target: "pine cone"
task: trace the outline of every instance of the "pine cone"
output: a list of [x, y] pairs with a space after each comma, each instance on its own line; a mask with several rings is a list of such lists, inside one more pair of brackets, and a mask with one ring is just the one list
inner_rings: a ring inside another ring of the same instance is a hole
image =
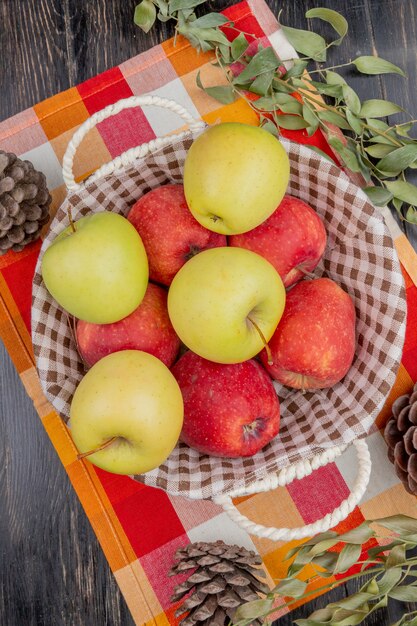
[[392, 411], [393, 415], [387, 423], [384, 432], [384, 436], [385, 440], [388, 445], [388, 456], [391, 462], [394, 464], [395, 472], [402, 482], [406, 490], [413, 495], [417, 495], [417, 382], [413, 388], [412, 392], [408, 395], [403, 395], [396, 399], [392, 407]]
[[14, 154], [5, 152], [0, 150], [0, 254], [4, 254], [10, 249], [17, 252], [22, 250], [26, 245], [38, 238], [42, 227], [49, 220], [49, 207], [52, 199], [48, 191], [44, 174], [36, 170], [30, 161], [23, 161]]
[[[235, 545], [228, 545], [220, 540], [214, 543], [200, 542], [190, 544], [186, 547], [178, 550], [175, 555], [177, 562], [170, 571], [170, 576], [188, 571], [193, 571], [186, 581], [175, 588], [172, 598], [172, 603], [178, 601], [191, 592], [176, 612], [177, 617], [187, 612], [180, 620], [181, 626], [224, 626], [230, 622], [237, 607], [246, 602], [259, 599], [259, 593], [265, 594], [269, 592], [269, 587], [257, 577], [265, 577], [265, 573], [259, 567], [262, 563], [261, 558], [254, 552]], [[257, 626], [262, 623], [258, 620], [253, 620], [253, 626]]]

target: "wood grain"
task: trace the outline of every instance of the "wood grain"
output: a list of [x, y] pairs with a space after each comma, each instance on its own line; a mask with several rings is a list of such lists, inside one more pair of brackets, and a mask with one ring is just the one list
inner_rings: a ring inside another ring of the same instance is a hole
[[[89, 523], [65, 472], [27, 396], [4, 348], [0, 343], [1, 383], [0, 406], [0, 552], [2, 560], [0, 584], [0, 625], [7, 626], [133, 626], [133, 621]], [[120, 63], [172, 35], [172, 25], [160, 25], [146, 36], [134, 26], [132, 18], [135, 1], [103, 0], [84, 2], [77, 0], [1, 0], [0, 9], [0, 119], [5, 119], [43, 99], [72, 86]], [[383, 97], [397, 102], [417, 118], [414, 72], [417, 63], [416, 7], [414, 0], [323, 0], [320, 4], [341, 11], [349, 21], [350, 29], [346, 42], [329, 53], [329, 62], [338, 64], [362, 54], [377, 53], [406, 69], [410, 78], [406, 80], [396, 76], [365, 77], [346, 69], [343, 73], [362, 99]], [[311, 0], [284, 3], [280, 0], [267, 0], [275, 15], [282, 8], [281, 22], [295, 27], [311, 28], [304, 16], [306, 10], [318, 5]], [[278, 621], [279, 626], [289, 626], [297, 618], [308, 616], [314, 610], [359, 588], [357, 582], [337, 589]], [[389, 610], [378, 613], [364, 622], [365, 626], [389, 624], [400, 617], [405, 607], [393, 604]], [[314, 29], [328, 37], [331, 33], [331, 28], [315, 19]], [[208, 3], [212, 10], [218, 11], [234, 2], [229, 0]], [[407, 234], [417, 250], [416, 228], [406, 228]], [[397, 119], [403, 121], [407, 117], [399, 115]]]

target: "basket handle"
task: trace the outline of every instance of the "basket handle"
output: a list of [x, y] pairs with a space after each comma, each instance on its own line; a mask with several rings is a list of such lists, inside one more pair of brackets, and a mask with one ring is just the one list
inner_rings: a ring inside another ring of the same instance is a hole
[[[189, 125], [189, 131], [184, 131], [174, 134], [175, 138], [180, 139], [184, 138], [188, 132], [201, 130], [206, 127], [205, 122], [195, 119], [183, 106], [172, 100], [152, 95], [133, 96], [116, 102], [95, 113], [81, 124], [70, 140], [63, 158], [63, 176], [67, 189], [71, 191], [80, 191], [86, 187], [84, 182], [80, 184], [75, 181], [73, 171], [73, 162], [75, 154], [81, 142], [88, 132], [100, 122], [111, 117], [128, 108], [133, 108], [139, 106], [153, 106], [169, 110], [175, 113]], [[103, 165], [87, 180], [90, 182], [106, 175], [110, 174], [117, 169], [128, 166], [134, 159], [140, 158], [171, 143], [173, 134], [154, 139], [145, 144], [129, 149], [110, 162]]]
[[250, 534], [276, 541], [288, 541], [305, 538], [330, 529], [348, 516], [361, 500], [369, 481], [371, 470], [371, 460], [369, 450], [366, 443], [363, 439], [352, 442], [356, 449], [358, 464], [358, 470], [355, 482], [351, 493], [339, 506], [322, 518], [313, 523], [297, 528], [281, 528], [267, 527], [253, 522], [239, 512], [232, 501], [232, 497], [243, 496], [262, 491], [267, 491], [291, 483], [295, 478], [299, 479], [309, 474], [314, 470], [329, 463], [342, 454], [346, 447], [334, 447], [315, 457], [311, 461], [305, 460], [282, 470], [277, 474], [272, 475], [255, 483], [248, 488], [242, 487], [226, 494], [222, 494], [214, 497], [213, 501], [221, 506], [231, 519]]

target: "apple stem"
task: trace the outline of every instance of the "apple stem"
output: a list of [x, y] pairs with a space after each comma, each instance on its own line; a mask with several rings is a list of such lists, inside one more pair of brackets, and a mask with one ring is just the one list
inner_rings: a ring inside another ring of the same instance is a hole
[[267, 354], [268, 364], [269, 365], [273, 365], [273, 360], [271, 351], [263, 333], [258, 325], [248, 316], [247, 318], [256, 330], [258, 333], [261, 339]]
[[97, 447], [91, 450], [81, 453], [80, 452], [77, 456], [77, 460], [81, 460], [106, 448], [113, 444], [119, 437], [112, 437], [112, 438], [104, 442], [104, 443]]
[[67, 212], [69, 220], [70, 226], [74, 234], [76, 231], [76, 229], [74, 221], [72, 215], [72, 210], [70, 205], [68, 205]]
[[306, 270], [301, 266], [297, 266], [296, 269], [303, 273], [305, 276], [310, 278], [311, 279], [315, 279], [316, 277], [313, 273]]

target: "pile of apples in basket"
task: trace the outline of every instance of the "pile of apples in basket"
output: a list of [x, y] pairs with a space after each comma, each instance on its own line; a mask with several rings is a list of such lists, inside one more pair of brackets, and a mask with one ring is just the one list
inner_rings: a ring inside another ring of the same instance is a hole
[[326, 229], [314, 208], [286, 193], [289, 180], [289, 159], [279, 140], [261, 128], [239, 123], [222, 123], [208, 128], [194, 141], [185, 158], [183, 185], [166, 184], [145, 193], [130, 209], [127, 216], [100, 210], [73, 222], [49, 245], [42, 259], [42, 277], [49, 292], [62, 308], [76, 318], [76, 344], [87, 371], [73, 395], [70, 414], [71, 434], [81, 457], [88, 456], [93, 464], [116, 474], [142, 474], [163, 464], [179, 440], [203, 454], [232, 458], [254, 455], [279, 434], [280, 406], [274, 382], [302, 391], [331, 387], [343, 378], [351, 366], [355, 348], [355, 309], [350, 296], [333, 280], [310, 276], [326, 249]]

